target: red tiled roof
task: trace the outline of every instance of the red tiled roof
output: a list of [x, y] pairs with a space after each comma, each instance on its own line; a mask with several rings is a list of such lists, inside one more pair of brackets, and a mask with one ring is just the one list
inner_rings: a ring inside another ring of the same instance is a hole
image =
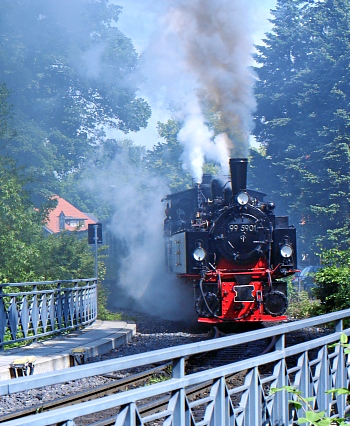
[[80, 232], [83, 231], [87, 231], [89, 224], [94, 224], [98, 223], [90, 218], [87, 214], [82, 212], [75, 207], [64, 199], [56, 195], [51, 198], [58, 200], [56, 208], [52, 210], [49, 214], [47, 222], [46, 221], [45, 226], [50, 233], [58, 233], [61, 231], [59, 226], [60, 222], [59, 217], [63, 211], [63, 213], [66, 219], [71, 219], [83, 220], [84, 225], [77, 228], [76, 226], [71, 226], [66, 223], [65, 226], [65, 230], [70, 231], [76, 231]]

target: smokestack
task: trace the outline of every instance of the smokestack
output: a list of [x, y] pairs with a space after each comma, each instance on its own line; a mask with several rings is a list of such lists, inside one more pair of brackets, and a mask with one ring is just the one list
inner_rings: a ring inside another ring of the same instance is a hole
[[238, 194], [241, 190], [246, 190], [247, 180], [247, 168], [248, 160], [239, 158], [232, 158], [229, 160], [231, 177], [232, 195], [234, 196]]

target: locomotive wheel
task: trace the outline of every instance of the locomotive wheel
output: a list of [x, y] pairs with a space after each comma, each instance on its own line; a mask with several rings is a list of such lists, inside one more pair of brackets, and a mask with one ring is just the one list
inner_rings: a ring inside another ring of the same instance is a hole
[[288, 305], [287, 296], [286, 298], [285, 294], [279, 291], [273, 291], [269, 293], [267, 293], [264, 297], [264, 310], [269, 314], [272, 316], [278, 316], [282, 315], [286, 312]]

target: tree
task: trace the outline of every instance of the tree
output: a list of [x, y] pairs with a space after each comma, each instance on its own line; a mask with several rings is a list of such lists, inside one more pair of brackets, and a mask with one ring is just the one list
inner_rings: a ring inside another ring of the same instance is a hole
[[173, 191], [187, 189], [191, 184], [191, 176], [185, 172], [182, 166], [181, 157], [184, 149], [177, 139], [178, 132], [180, 131], [180, 122], [171, 119], [164, 123], [158, 123], [158, 130], [159, 136], [165, 139], [165, 142], [160, 142], [147, 152], [146, 163], [146, 167], [152, 174], [165, 177], [169, 186]]
[[[54, 235], [45, 238], [43, 231], [43, 223], [49, 210], [54, 205], [49, 201], [36, 209], [31, 200], [31, 195], [26, 188], [30, 182], [21, 169], [17, 168], [14, 160], [8, 157], [0, 156], [0, 221], [1, 225], [0, 242], [1, 247], [0, 256], [0, 282], [22, 282], [93, 277], [94, 273], [94, 257], [86, 240], [79, 240], [76, 235], [64, 233], [58, 236]], [[0, 86], [0, 140], [15, 134], [11, 126], [11, 107], [8, 103], [9, 92], [4, 84]]]
[[94, 273], [94, 257], [86, 239], [80, 240], [73, 234], [53, 235], [45, 238], [43, 231], [43, 224], [49, 204], [39, 209], [35, 208], [30, 199], [30, 194], [25, 188], [27, 181], [16, 168], [12, 160], [2, 158], [0, 162], [0, 221], [1, 225], [0, 242], [1, 249], [0, 254], [0, 282], [22, 282], [65, 279], [84, 278], [92, 277]]
[[11, 107], [8, 103], [8, 98], [10, 93], [5, 84], [0, 84], [0, 140], [10, 136], [11, 135], [15, 135], [15, 132], [10, 128], [9, 121], [11, 117]]
[[0, 244], [1, 248], [0, 255], [0, 282], [14, 282], [29, 281], [34, 277], [33, 268], [38, 255], [38, 240], [42, 234], [41, 215], [38, 211], [34, 209], [30, 201], [29, 196], [23, 188], [25, 181], [18, 173], [12, 161], [5, 159], [1, 159], [0, 164], [0, 219], [1, 227]]
[[272, 178], [277, 175], [278, 179], [271, 179], [271, 189], [274, 194], [280, 194], [287, 204], [293, 221], [300, 224], [298, 231], [301, 243], [299, 252], [316, 253], [320, 247], [348, 244], [350, 236], [349, 200], [350, 166], [349, 142], [350, 82], [347, 69], [350, 58], [347, 47], [350, 33], [349, 21], [350, 5], [349, 0], [323, 1], [279, 0], [273, 15], [273, 30], [266, 37], [264, 46], [259, 46], [256, 59], [259, 65], [256, 69], [259, 79], [256, 90], [258, 103], [255, 134], [258, 141], [263, 143], [266, 148], [266, 158], [273, 166], [269, 168]]
[[39, 254], [38, 259], [35, 265], [35, 271], [38, 279], [45, 280], [55, 280], [59, 279], [63, 280], [94, 277], [94, 258], [90, 247], [87, 242], [87, 238], [81, 239], [75, 233], [63, 232], [57, 235], [51, 235], [43, 239], [38, 249]]
[[24, 164], [32, 174], [50, 187], [54, 187], [54, 178], [61, 180], [71, 173], [79, 169], [86, 159], [92, 156], [95, 145], [104, 141], [103, 126], [118, 128], [126, 133], [146, 126], [150, 113], [150, 108], [144, 100], [136, 97], [138, 56], [131, 43], [116, 27], [121, 8], [111, 4], [106, 0], [63, 0], [59, 2], [52, 0], [34, 0], [30, 2], [19, 0], [3, 0], [0, 6], [0, 52], [2, 59], [0, 66], [0, 81], [4, 81], [11, 92], [11, 101], [14, 107], [18, 137], [6, 145], [6, 152], [17, 159], [20, 164]]

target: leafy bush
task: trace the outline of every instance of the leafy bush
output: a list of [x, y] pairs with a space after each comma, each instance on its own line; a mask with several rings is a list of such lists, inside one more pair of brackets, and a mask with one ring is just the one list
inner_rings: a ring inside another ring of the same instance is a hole
[[51, 235], [43, 239], [39, 248], [39, 256], [35, 265], [37, 274], [42, 280], [47, 280], [89, 278], [94, 276], [94, 256], [90, 246], [88, 245], [87, 238], [80, 239], [76, 233], [62, 232], [57, 235]]
[[315, 278], [316, 286], [314, 290], [315, 297], [320, 300], [320, 304], [314, 307], [313, 312], [315, 314], [320, 314], [337, 311], [342, 309], [346, 309], [350, 307], [350, 249], [347, 250], [332, 249], [322, 252], [322, 260], [324, 267], [317, 272]]
[[301, 319], [310, 317], [314, 306], [317, 302], [314, 300], [310, 300], [309, 296], [307, 291], [303, 291], [299, 292], [290, 282], [288, 285], [288, 299], [289, 303], [288, 307], [287, 314], [290, 318], [297, 319]]

